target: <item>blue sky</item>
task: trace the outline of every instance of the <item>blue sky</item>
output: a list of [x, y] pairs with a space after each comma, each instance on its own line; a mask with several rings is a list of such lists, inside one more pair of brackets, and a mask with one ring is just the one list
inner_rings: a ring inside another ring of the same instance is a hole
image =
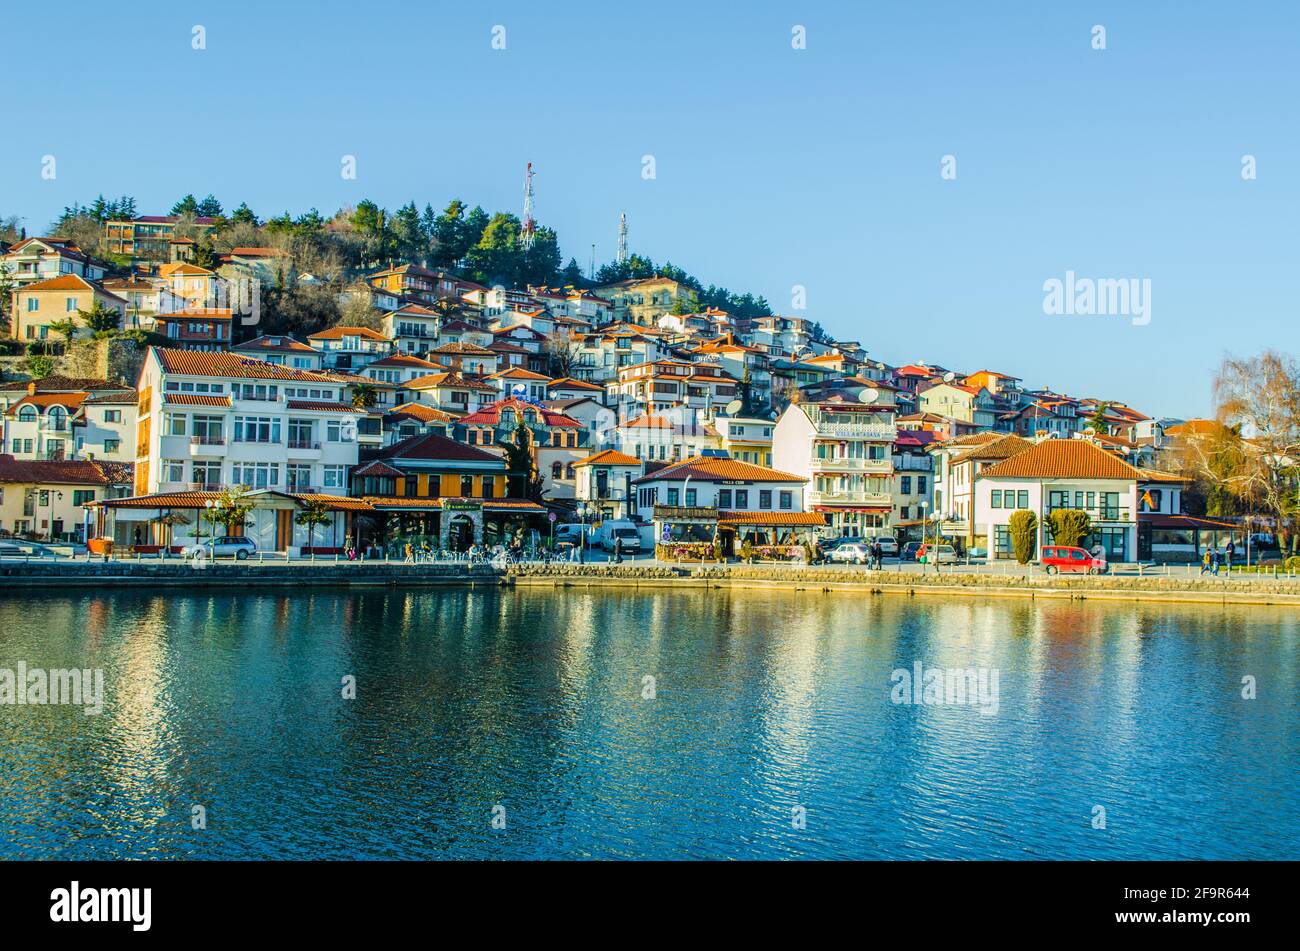
[[[57, 23], [41, 5], [10, 5], [5, 58], [11, 110], [26, 102], [0, 149], [0, 215], [21, 214], [31, 234], [41, 232], [66, 203], [131, 193], [144, 213], [164, 213], [185, 192], [216, 194], [229, 210], [244, 200], [260, 214], [335, 209], [367, 197], [393, 208], [410, 199], [441, 207], [453, 196], [492, 210], [519, 209], [524, 163], [536, 164], [537, 219], [559, 231], [566, 259], [613, 258], [619, 211], [628, 213], [631, 249], [681, 266], [706, 281], [766, 295], [776, 311], [807, 315], [893, 364], [925, 359], [961, 370], [995, 369], [1070, 393], [1125, 400], [1152, 414], [1195, 415], [1208, 411], [1212, 373], [1225, 352], [1300, 351], [1295, 286], [1300, 195], [1300, 4], [1167, 2], [801, 3], [707, 4], [314, 2], [65, 4]], [[1081, 277], [1151, 279], [1151, 321], [1043, 314], [1043, 283], [1070, 270]], [[357, 180], [340, 178], [342, 155], [357, 156]], [[807, 311], [791, 310], [792, 286], [807, 287]], [[57, 179], [40, 179], [44, 154], [57, 157]], [[940, 178], [942, 156], [956, 156], [956, 180]], [[807, 49], [791, 49], [792, 26], [806, 26]], [[191, 49], [192, 25], [205, 26], [207, 49]], [[1258, 179], [1242, 180], [1241, 160], [1256, 156]], [[491, 28], [506, 27], [506, 50], [491, 49]], [[1106, 51], [1091, 49], [1095, 24], [1106, 27]], [[641, 157], [655, 156], [657, 178], [642, 179]]]

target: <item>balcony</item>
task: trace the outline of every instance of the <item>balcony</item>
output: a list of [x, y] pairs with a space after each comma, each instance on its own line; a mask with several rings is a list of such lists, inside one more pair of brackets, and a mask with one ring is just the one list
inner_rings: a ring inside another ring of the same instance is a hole
[[820, 504], [843, 504], [879, 507], [892, 507], [893, 501], [892, 497], [889, 493], [849, 492], [819, 492], [810, 490], [807, 495], [809, 505]]
[[854, 458], [848, 458], [826, 459], [814, 457], [811, 464], [812, 470], [818, 472], [850, 472], [889, 475], [894, 471], [893, 463], [890, 459], [873, 460]]
[[188, 491], [211, 491], [216, 492], [222, 490], [224, 486], [219, 482], [191, 482], [187, 484]]
[[856, 438], [886, 442], [893, 442], [896, 438], [896, 427], [892, 425], [872, 423], [821, 423], [817, 425], [816, 432], [819, 437]]
[[[1086, 507], [1080, 509], [1087, 513], [1093, 523], [1107, 522], [1130, 523], [1130, 508], [1117, 506], [1095, 506], [1090, 508]], [[1054, 511], [1062, 509], [1075, 509], [1073, 505], [1061, 505], [1053, 506], [1049, 505], [1046, 509], [1046, 514], [1049, 515]]]
[[321, 443], [308, 439], [297, 439], [290, 437], [287, 444], [287, 456], [292, 459], [321, 459], [322, 449]]
[[189, 453], [191, 457], [224, 457], [227, 449], [226, 442], [223, 436], [191, 436], [189, 444]]

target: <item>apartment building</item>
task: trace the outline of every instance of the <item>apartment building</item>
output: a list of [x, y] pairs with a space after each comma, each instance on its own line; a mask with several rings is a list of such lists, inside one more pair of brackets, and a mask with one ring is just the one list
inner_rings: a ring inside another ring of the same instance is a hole
[[73, 274], [28, 284], [13, 291], [12, 321], [14, 338], [27, 341], [46, 340], [58, 341], [64, 337], [51, 326], [71, 320], [75, 325], [74, 338], [90, 337], [94, 332], [79, 316], [79, 311], [91, 312], [97, 302], [106, 309], [117, 313], [120, 328], [126, 308], [126, 300], [107, 291], [99, 284]]
[[896, 432], [891, 391], [880, 390], [877, 403], [839, 401], [795, 404], [787, 407], [775, 425], [773, 444], [773, 465], [780, 470], [797, 474], [810, 482], [806, 500], [810, 509], [826, 515], [831, 535], [862, 538], [890, 532], [894, 503], [892, 484], [894, 470], [892, 458]]
[[0, 270], [6, 270], [14, 286], [19, 288], [35, 283], [67, 275], [77, 276], [93, 282], [103, 281], [108, 267], [85, 254], [71, 239], [48, 237], [21, 239], [0, 256]]
[[201, 217], [187, 220], [177, 216], [163, 216], [147, 215], [128, 220], [113, 220], [105, 223], [103, 236], [104, 246], [108, 254], [121, 255], [137, 259], [169, 260], [171, 253], [171, 242], [177, 237], [179, 228], [191, 228], [199, 234], [206, 234], [217, 222], [217, 218]]
[[358, 420], [367, 414], [344, 400], [345, 385], [329, 375], [307, 372], [233, 354], [150, 348], [139, 380], [135, 485], [137, 494], [219, 490], [229, 484], [294, 493], [346, 494], [349, 471], [358, 460]]

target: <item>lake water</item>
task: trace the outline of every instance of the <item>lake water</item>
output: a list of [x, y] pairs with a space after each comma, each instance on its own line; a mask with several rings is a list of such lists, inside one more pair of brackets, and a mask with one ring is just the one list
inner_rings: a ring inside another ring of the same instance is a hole
[[[1299, 620], [1294, 610], [800, 593], [495, 590], [71, 595], [0, 596], [0, 668], [103, 668], [104, 710], [94, 717], [73, 706], [0, 705], [0, 858], [1089, 858], [1300, 858]], [[921, 667], [985, 671], [983, 703], [902, 704], [901, 675]], [[206, 809], [206, 829], [192, 828], [195, 804]], [[1243, 677], [1254, 677], [1256, 699], [1243, 699]], [[356, 677], [356, 699], [342, 697], [347, 676]]]

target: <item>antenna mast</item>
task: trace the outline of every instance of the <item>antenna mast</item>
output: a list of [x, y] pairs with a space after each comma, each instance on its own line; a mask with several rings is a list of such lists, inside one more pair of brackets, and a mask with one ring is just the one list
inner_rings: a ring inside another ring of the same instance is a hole
[[621, 212], [620, 220], [617, 257], [617, 261], [620, 265], [625, 262], [628, 256], [627, 245], [627, 229], [626, 214]]
[[533, 216], [533, 189], [532, 182], [533, 170], [532, 163], [528, 162], [526, 172], [524, 195], [523, 220], [521, 225], [520, 240], [521, 246], [525, 249], [530, 249], [534, 243], [536, 226]]

